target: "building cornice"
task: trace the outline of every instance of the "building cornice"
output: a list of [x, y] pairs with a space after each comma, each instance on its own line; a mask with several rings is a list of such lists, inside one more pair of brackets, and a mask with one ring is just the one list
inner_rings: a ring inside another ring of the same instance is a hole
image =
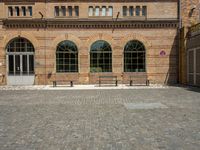
[[68, 29], [75, 28], [82, 29], [80, 28], [87, 29], [96, 29], [100, 28], [104, 29], [111, 28], [111, 29], [116, 28], [122, 29], [122, 28], [126, 29], [127, 28], [177, 28], [178, 26], [178, 20], [130, 20], [121, 20], [117, 21], [107, 20], [100, 20], [102, 21], [96, 20], [70, 20], [58, 19], [60, 20], [54, 19], [42, 19], [44, 20], [38, 19], [25, 20], [9, 19], [4, 19], [3, 22], [3, 28], [11, 28], [9, 29], [15, 28], [13, 29], [20, 28], [63, 28]]

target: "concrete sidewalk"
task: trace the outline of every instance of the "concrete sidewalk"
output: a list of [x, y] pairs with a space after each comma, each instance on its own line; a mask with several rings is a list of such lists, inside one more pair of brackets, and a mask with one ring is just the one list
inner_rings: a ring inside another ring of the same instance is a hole
[[71, 87], [68, 85], [59, 85], [56, 87], [51, 86], [53, 85], [42, 85], [24, 86], [0, 86], [0, 90], [90, 90], [107, 89], [155, 89], [164, 88], [168, 88], [169, 86], [154, 84], [153, 84], [149, 86], [141, 85], [137, 85], [131, 86], [123, 84], [119, 84], [118, 86], [110, 85], [102, 85], [100, 88], [99, 85], [75, 85], [72, 87]]

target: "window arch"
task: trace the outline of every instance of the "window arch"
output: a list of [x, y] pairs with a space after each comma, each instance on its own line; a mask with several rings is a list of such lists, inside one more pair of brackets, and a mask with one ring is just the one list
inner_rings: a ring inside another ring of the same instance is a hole
[[33, 45], [30, 41], [26, 39], [21, 37], [17, 37], [17, 38], [12, 39], [8, 44], [6, 48], [7, 52], [8, 71], [8, 74], [11, 75], [29, 75], [34, 74], [34, 54], [35, 50]]
[[16, 38], [13, 38], [15, 39], [11, 40], [7, 46], [7, 52], [34, 52], [35, 50], [33, 44], [28, 40], [24, 38], [20, 37]]
[[146, 62], [145, 58], [146, 52], [144, 44], [139, 41], [135, 40], [131, 40], [133, 41], [129, 41], [125, 46], [124, 51], [124, 72], [144, 72], [146, 71], [145, 67], [146, 69]]
[[78, 72], [78, 50], [76, 44], [71, 41], [65, 40], [67, 41], [63, 41], [58, 44], [56, 52], [56, 71], [59, 72]]
[[112, 49], [109, 43], [105, 41], [101, 40], [94, 42], [91, 47], [90, 52], [90, 71], [93, 72], [112, 72]]

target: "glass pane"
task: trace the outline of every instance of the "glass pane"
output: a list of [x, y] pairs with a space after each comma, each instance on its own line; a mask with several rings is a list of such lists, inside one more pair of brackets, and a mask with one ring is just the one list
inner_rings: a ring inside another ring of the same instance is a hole
[[28, 7], [29, 13], [29, 15], [32, 16], [33, 15], [32, 8], [31, 6]]
[[108, 16], [113, 16], [113, 9], [110, 5], [109, 9]]
[[132, 16], [133, 16], [133, 6], [130, 6], [129, 11], [129, 15]]
[[27, 74], [28, 73], [27, 60], [27, 55], [22, 55], [22, 72], [23, 74]]
[[136, 16], [140, 16], [140, 6], [136, 6]]
[[20, 74], [21, 70], [20, 67], [20, 55], [15, 55], [15, 74], [18, 74], [16, 75]]
[[127, 16], [127, 7], [125, 6], [123, 6], [123, 16]]
[[88, 14], [89, 16], [93, 16], [93, 7], [89, 7], [89, 11]]
[[9, 74], [13, 75], [14, 73], [14, 56], [13, 55], [9, 55], [8, 57], [9, 69]]
[[142, 16], [146, 16], [147, 14], [147, 8], [148, 7], [144, 6], [142, 8]]
[[33, 74], [34, 72], [34, 56], [33, 55], [29, 55], [29, 74]]
[[194, 53], [195, 52], [191, 51], [189, 53], [189, 73], [194, 73]]
[[95, 10], [95, 16], [99, 16], [99, 7], [96, 7]]
[[79, 7], [77, 6], [75, 6], [75, 16], [79, 16]]
[[65, 6], [61, 6], [61, 8], [62, 16], [66, 16], [66, 7]]
[[68, 10], [69, 16], [72, 16], [72, 6], [68, 6]]
[[102, 16], [106, 16], [106, 7], [104, 5], [102, 8]]

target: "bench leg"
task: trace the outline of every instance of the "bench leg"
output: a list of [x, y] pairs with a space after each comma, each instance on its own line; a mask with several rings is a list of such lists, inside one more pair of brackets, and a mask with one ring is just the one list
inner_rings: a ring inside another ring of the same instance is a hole
[[70, 81], [70, 86], [73, 87], [73, 81]]
[[56, 85], [56, 81], [53, 81], [53, 87], [54, 87], [58, 86]]
[[146, 81], [146, 86], [149, 86], [149, 80]]
[[131, 79], [130, 81], [130, 86], [134, 85], [133, 84], [133, 81]]

